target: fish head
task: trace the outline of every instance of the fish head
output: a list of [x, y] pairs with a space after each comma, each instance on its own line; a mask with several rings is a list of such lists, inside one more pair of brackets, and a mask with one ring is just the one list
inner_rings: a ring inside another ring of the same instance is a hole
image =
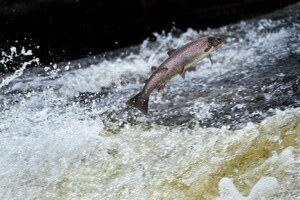
[[212, 47], [213, 50], [217, 50], [219, 48], [223, 45], [225, 41], [225, 37], [208, 37], [207, 40], [210, 47]]

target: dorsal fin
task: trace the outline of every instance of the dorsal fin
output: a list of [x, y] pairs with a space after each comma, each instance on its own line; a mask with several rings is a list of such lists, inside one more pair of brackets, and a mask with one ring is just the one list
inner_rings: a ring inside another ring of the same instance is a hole
[[152, 73], [156, 71], [157, 67], [156, 66], [152, 66], [151, 69], [151, 71]]
[[170, 56], [172, 54], [177, 50], [175, 49], [171, 49], [169, 50], [168, 50], [167, 54]]

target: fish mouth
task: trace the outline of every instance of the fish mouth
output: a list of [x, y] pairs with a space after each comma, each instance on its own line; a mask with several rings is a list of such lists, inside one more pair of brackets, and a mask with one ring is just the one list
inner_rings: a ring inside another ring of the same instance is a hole
[[225, 43], [228, 36], [224, 35], [221, 35], [219, 38], [218, 36], [219, 42], [220, 40], [219, 47], [223, 45]]

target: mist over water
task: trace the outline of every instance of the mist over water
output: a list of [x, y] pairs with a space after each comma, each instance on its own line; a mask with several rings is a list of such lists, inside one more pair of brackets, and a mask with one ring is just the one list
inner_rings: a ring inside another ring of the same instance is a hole
[[[0, 195], [1, 199], [173, 199], [299, 199], [300, 187], [299, 181], [300, 87], [300, 20], [299, 3], [264, 17], [204, 31], [190, 29], [182, 33], [176, 32], [156, 34], [156, 42], [145, 40], [141, 45], [124, 49], [110, 54], [42, 67], [26, 69], [25, 63], [21, 70], [3, 77], [0, 84]], [[151, 75], [151, 66], [158, 66], [167, 56], [168, 49], [177, 48], [199, 37], [218, 35], [228, 35], [225, 45], [212, 54], [213, 66], [206, 58], [186, 74], [186, 81], [179, 76], [170, 81], [162, 94], [154, 92], [150, 98], [149, 107], [150, 116], [145, 116], [133, 108], [126, 108], [125, 102], [142, 88], [146, 79]], [[38, 62], [38, 58], [31, 61]]]

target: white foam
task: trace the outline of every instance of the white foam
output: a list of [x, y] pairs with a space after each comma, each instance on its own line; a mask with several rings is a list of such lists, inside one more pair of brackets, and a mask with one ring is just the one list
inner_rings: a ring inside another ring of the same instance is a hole
[[[225, 177], [220, 180], [219, 185], [219, 192], [220, 194], [219, 199], [230, 200], [246, 199], [249, 200], [264, 199], [268, 199], [276, 196], [279, 191], [279, 186], [278, 180], [274, 177], [263, 177], [254, 185], [250, 191], [248, 196], [244, 196], [238, 191], [233, 183], [232, 179]], [[282, 151], [278, 156], [276, 152], [273, 152], [273, 155], [265, 161], [259, 166], [249, 171], [240, 177], [248, 177], [264, 171], [264, 169], [269, 168], [267, 173], [278, 174], [282, 171], [289, 171], [289, 169], [293, 169], [293, 166], [300, 161], [295, 159], [294, 151], [295, 151], [293, 147], [288, 147]]]
[[274, 177], [262, 177], [254, 186], [251, 190], [249, 196], [246, 197], [240, 194], [238, 190], [236, 188], [231, 179], [227, 178], [222, 178], [220, 181], [219, 185], [220, 197], [217, 198], [220, 200], [262, 200], [267, 199], [271, 196], [275, 194], [278, 187], [278, 182], [276, 178]]

